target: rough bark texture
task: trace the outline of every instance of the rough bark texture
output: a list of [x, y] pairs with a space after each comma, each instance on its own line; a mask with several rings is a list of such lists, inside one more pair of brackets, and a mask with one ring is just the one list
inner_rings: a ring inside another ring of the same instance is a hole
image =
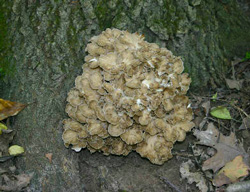
[[[85, 47], [89, 39], [107, 28], [112, 27], [144, 34], [147, 41], [156, 43], [171, 50], [176, 55], [181, 56], [184, 60], [186, 71], [190, 73], [193, 80], [192, 86], [193, 90], [207, 87], [212, 81], [218, 85], [223, 83], [223, 78], [230, 65], [230, 59], [235, 56], [243, 56], [250, 46], [249, 27], [250, 29], [249, 7], [245, 1], [237, 2], [233, 0], [185, 0], [181, 1], [167, 0], [136, 0], [132, 1], [124, 0], [81, 0], [77, 1], [37, 0], [15, 0], [7, 2], [1, 0], [1, 5], [9, 16], [7, 19], [9, 28], [8, 37], [10, 43], [7, 64], [13, 68], [12, 75], [7, 75], [4, 81], [0, 80], [0, 89], [2, 98], [31, 104], [12, 120], [13, 128], [16, 132], [15, 143], [24, 146], [26, 151], [24, 156], [16, 159], [16, 164], [20, 172], [35, 173], [28, 191], [117, 191], [121, 190], [134, 191], [164, 191], [169, 190], [158, 177], [165, 177], [185, 190], [185, 186], [178, 181], [178, 162], [174, 159], [161, 166], [152, 165], [146, 160], [133, 153], [126, 157], [106, 157], [100, 154], [91, 154], [87, 151], [76, 153], [65, 148], [61, 139], [62, 131], [61, 121], [66, 115], [64, 111], [66, 95], [70, 88], [74, 86], [74, 80], [82, 71], [81, 67], [84, 62]], [[51, 165], [45, 155], [47, 153], [53, 153], [53, 159]]]

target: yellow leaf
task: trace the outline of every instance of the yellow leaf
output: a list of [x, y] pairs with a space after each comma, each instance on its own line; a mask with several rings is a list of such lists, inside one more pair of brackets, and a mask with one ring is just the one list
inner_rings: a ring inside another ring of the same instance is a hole
[[9, 147], [8, 151], [10, 155], [17, 156], [15, 155], [19, 155], [23, 153], [24, 153], [24, 148], [20, 146], [16, 145], [11, 145], [13, 146]]
[[0, 134], [1, 136], [2, 132], [3, 129], [7, 130], [7, 126], [1, 123], [0, 124]]
[[[219, 172], [215, 177], [213, 183], [219, 183], [221, 184], [216, 186], [221, 186], [221, 185], [230, 183], [231, 182], [235, 182], [241, 177], [246, 176], [248, 175], [249, 167], [243, 162], [243, 158], [240, 154], [239, 156], [235, 157], [232, 161], [228, 162]], [[219, 181], [220, 180], [222, 181]]]
[[13, 116], [18, 114], [22, 109], [26, 107], [26, 105], [24, 104], [19, 103], [6, 100], [4, 100], [0, 98], [0, 120], [2, 120], [10, 116]]

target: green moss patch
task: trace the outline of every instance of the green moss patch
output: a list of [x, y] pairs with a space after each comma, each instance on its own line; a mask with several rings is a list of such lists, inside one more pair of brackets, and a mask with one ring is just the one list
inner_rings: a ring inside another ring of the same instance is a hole
[[2, 78], [6, 75], [8, 75], [14, 72], [14, 68], [15, 67], [11, 66], [10, 61], [11, 55], [10, 57], [11, 48], [11, 44], [10, 39], [8, 34], [9, 34], [8, 18], [10, 18], [11, 12], [11, 2], [7, 2], [3, 0], [0, 0], [0, 30], [1, 28], [0, 33], [0, 79], [4, 79]]

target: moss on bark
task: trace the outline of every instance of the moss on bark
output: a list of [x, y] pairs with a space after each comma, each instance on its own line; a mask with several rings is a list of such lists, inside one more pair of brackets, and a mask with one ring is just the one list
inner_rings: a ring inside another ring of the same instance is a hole
[[15, 70], [15, 68], [12, 64], [11, 66], [11, 41], [8, 34], [9, 34], [10, 29], [8, 28], [10, 27], [9, 22], [9, 18], [11, 14], [11, 4], [13, 4], [9, 1], [0, 0], [0, 45], [0, 81], [3, 80], [4, 76], [13, 74]]

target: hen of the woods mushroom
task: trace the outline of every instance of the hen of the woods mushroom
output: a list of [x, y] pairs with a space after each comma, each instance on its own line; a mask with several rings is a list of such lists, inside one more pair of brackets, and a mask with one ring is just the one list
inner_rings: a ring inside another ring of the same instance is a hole
[[88, 54], [85, 58], [85, 62], [83, 66], [83, 74], [77, 77], [75, 81], [75, 87], [70, 90], [67, 99], [66, 111], [70, 118], [63, 121], [64, 127], [64, 132], [62, 137], [66, 147], [72, 146], [72, 149], [78, 152], [82, 149], [87, 147], [91, 153], [98, 151], [102, 152], [106, 155], [113, 154], [126, 156], [132, 151], [138, 152], [142, 157], [146, 157], [154, 164], [162, 164], [172, 157], [171, 150], [175, 142], [184, 140], [187, 132], [193, 127], [192, 116], [192, 111], [189, 105], [189, 99], [185, 95], [189, 87], [191, 80], [186, 73], [182, 73], [184, 69], [182, 59], [173, 55], [172, 52], [153, 43], [149, 43], [145, 41], [143, 36], [136, 33], [132, 34], [126, 31], [121, 31], [117, 29], [108, 29], [97, 36], [92, 37], [86, 49]]

